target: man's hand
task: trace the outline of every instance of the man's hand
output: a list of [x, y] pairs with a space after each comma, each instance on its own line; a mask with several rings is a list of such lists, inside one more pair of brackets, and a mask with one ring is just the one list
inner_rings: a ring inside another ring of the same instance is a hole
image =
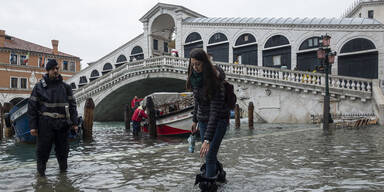
[[191, 132], [194, 133], [197, 131], [196, 126], [197, 128], [197, 123], [195, 122], [194, 121], [191, 128]]
[[78, 132], [78, 126], [77, 125], [73, 125], [72, 128], [73, 130], [74, 128], [75, 132]]
[[31, 128], [30, 133], [32, 136], [37, 136], [38, 135], [37, 130], [38, 129], [32, 129]]

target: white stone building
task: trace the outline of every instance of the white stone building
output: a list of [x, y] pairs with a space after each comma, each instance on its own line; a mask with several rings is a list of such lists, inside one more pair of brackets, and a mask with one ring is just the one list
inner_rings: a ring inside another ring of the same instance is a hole
[[316, 57], [316, 51], [319, 45], [318, 40], [321, 35], [327, 34], [331, 36], [331, 48], [338, 53], [335, 63], [332, 67], [332, 74], [338, 75], [376, 79], [384, 79], [384, 56], [383, 52], [384, 44], [384, 25], [375, 19], [365, 18], [229, 18], [225, 17], [219, 18], [210, 18], [195, 12], [182, 6], [158, 3], [139, 20], [143, 23], [143, 33], [94, 62], [90, 63], [88, 67], [69, 80], [74, 89], [78, 88], [119, 66], [121, 62], [137, 60], [162, 55], [170, 55], [171, 49], [176, 49], [181, 57], [188, 57], [190, 49], [198, 47], [203, 48], [212, 56], [214, 61], [233, 63], [236, 59], [242, 64], [273, 67], [280, 67], [285, 66], [289, 69], [296, 69], [304, 71], [311, 71], [321, 65]]
[[375, 19], [381, 22], [382, 23], [384, 23], [384, 0], [357, 0], [347, 9], [343, 15], [343, 17], [350, 18], [368, 18]]

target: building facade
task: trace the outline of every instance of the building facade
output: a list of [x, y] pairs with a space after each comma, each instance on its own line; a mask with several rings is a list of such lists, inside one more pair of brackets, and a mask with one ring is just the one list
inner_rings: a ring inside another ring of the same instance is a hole
[[73, 76], [75, 73], [80, 71], [80, 58], [75, 56], [58, 51], [58, 40], [52, 40], [52, 49], [29, 42], [6, 34], [4, 30], [0, 30], [0, 103], [9, 102], [15, 104], [22, 99], [29, 97], [30, 94], [34, 86], [46, 72], [45, 65], [50, 59], [56, 59], [59, 64], [61, 74], [65, 80]]
[[347, 9], [343, 15], [343, 17], [350, 18], [366, 18], [375, 19], [381, 22], [382, 23], [384, 23], [384, 0], [357, 0]]
[[78, 88], [120, 66], [122, 62], [131, 61], [163, 55], [170, 55], [172, 49], [176, 49], [181, 57], [189, 58], [189, 52], [194, 48], [204, 48], [212, 57], [214, 62], [236, 63], [269, 67], [287, 68], [292, 70], [312, 71], [321, 65], [317, 59], [316, 52], [319, 46], [319, 39], [321, 35], [327, 34], [331, 36], [331, 49], [337, 51], [337, 57], [334, 65], [332, 65], [331, 74], [374, 79], [384, 79], [384, 55], [383, 51], [384, 45], [384, 25], [375, 19], [367, 18], [229, 18], [225, 17], [215, 18], [210, 18], [195, 12], [182, 6], [158, 3], [139, 20], [143, 23], [143, 33], [107, 55], [94, 62], [90, 63], [88, 67], [68, 80], [74, 88]]

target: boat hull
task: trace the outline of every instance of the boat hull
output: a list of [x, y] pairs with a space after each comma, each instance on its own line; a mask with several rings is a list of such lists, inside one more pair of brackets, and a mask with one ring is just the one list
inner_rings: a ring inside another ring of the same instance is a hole
[[[157, 127], [157, 134], [160, 135], [175, 135], [186, 134], [191, 132], [192, 119], [193, 115], [191, 114], [192, 110], [186, 110], [186, 111], [163, 118], [160, 118], [160, 119], [156, 121]], [[145, 132], [148, 132], [147, 126], [142, 126], [142, 130]]]
[[[14, 106], [9, 113], [9, 117], [10, 119], [11, 125], [15, 131], [15, 137], [18, 142], [27, 143], [36, 143], [36, 137], [31, 135], [30, 133], [29, 122], [29, 118], [27, 114], [28, 106], [28, 99], [24, 99]], [[81, 128], [82, 127], [79, 127], [79, 131], [77, 133], [73, 131], [69, 131], [68, 137], [70, 140], [74, 140], [80, 138], [82, 133]]]

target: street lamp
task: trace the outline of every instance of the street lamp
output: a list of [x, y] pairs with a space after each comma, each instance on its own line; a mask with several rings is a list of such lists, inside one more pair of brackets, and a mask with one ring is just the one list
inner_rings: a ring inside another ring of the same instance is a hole
[[329, 112], [330, 110], [330, 106], [329, 85], [329, 79], [328, 77], [329, 65], [334, 63], [336, 54], [336, 52], [331, 52], [331, 49], [329, 48], [330, 44], [330, 40], [331, 38], [330, 36], [326, 34], [326, 35], [320, 37], [319, 44], [321, 45], [317, 52], [317, 56], [318, 58], [325, 67], [325, 94], [324, 98], [323, 117], [323, 130], [328, 132], [329, 130], [329, 123], [333, 121]]

